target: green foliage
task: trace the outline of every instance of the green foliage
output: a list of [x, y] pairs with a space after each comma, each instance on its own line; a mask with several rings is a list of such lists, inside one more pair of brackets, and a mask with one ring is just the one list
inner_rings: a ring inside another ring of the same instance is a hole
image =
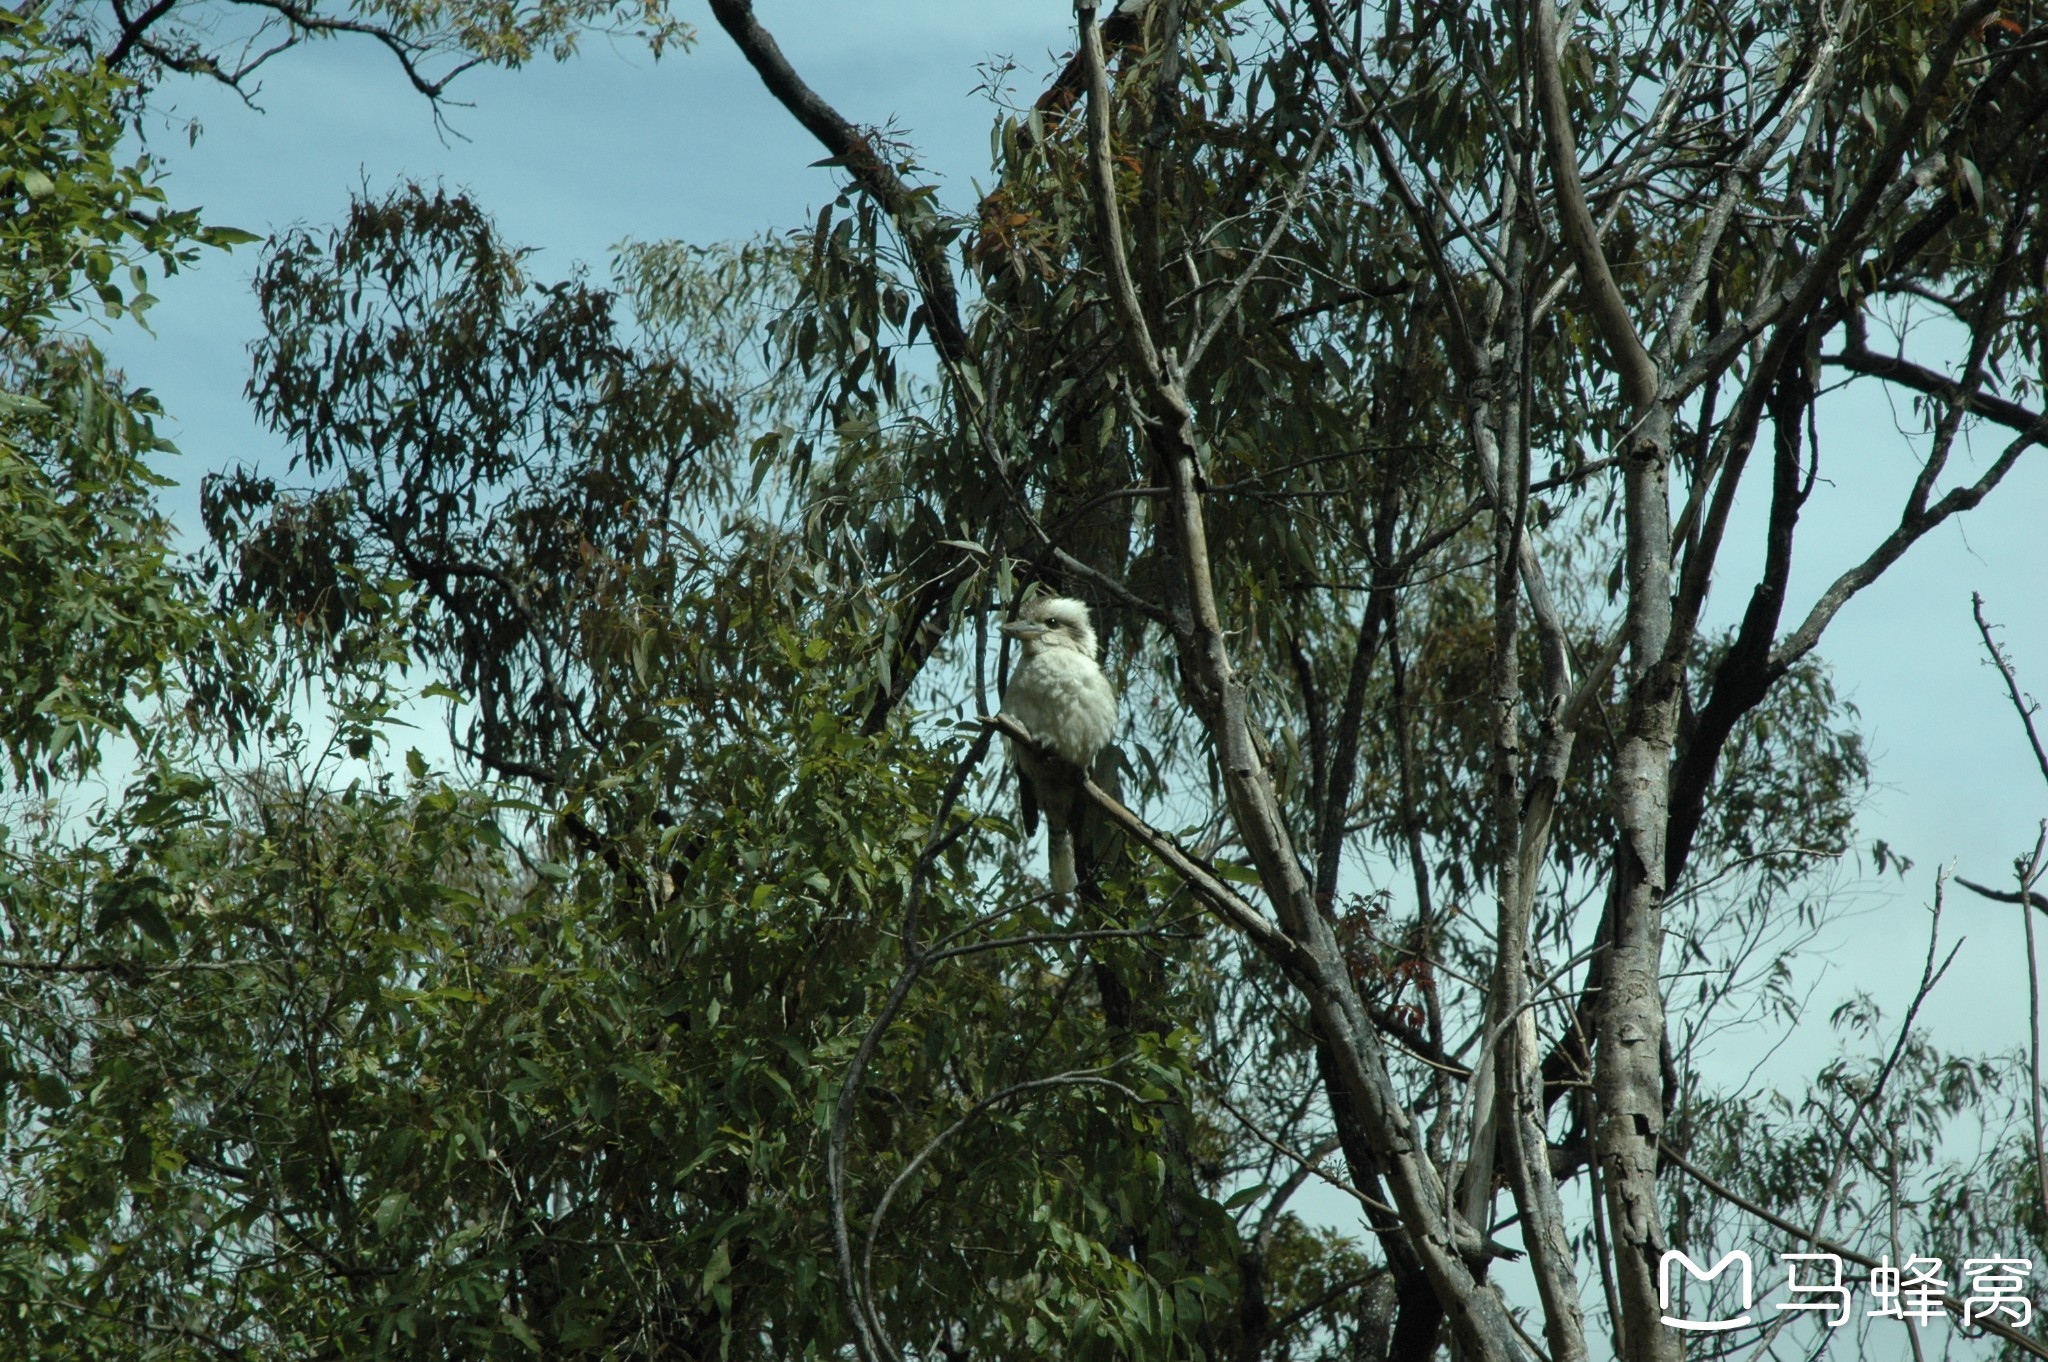
[[[357, 781], [335, 794], [278, 752], [263, 777], [220, 781], [157, 765], [80, 835], [28, 829], [5, 849], [6, 957], [51, 968], [7, 967], [0, 1037], [6, 1109], [0, 1297], [46, 1304], [0, 1317], [12, 1349], [39, 1357], [184, 1356], [192, 1347], [370, 1357], [792, 1355], [841, 1334], [821, 1171], [831, 1104], [874, 997], [896, 977], [895, 908], [917, 880], [934, 934], [973, 927], [985, 892], [962, 855], [920, 863], [929, 809], [950, 767], [913, 743], [851, 734], [824, 693], [798, 698], [769, 727], [698, 755], [709, 798], [661, 840], [689, 851], [667, 871], [533, 861], [510, 831], [525, 806], [463, 793], [414, 761], [411, 781]], [[1114, 1082], [1003, 1106], [948, 1139], [898, 1197], [874, 1270], [902, 1327], [1038, 1339], [1051, 1320], [1113, 1353], [1119, 1338], [1157, 1347], [1197, 1326], [1217, 1285], [1198, 1262], [1131, 1263], [1129, 1234], [1161, 1213], [1156, 1110], [1185, 1080], [1185, 1059], [1166, 1048], [1121, 1055], [1061, 1008], [1081, 961], [1018, 950], [936, 978], [886, 1032], [858, 1121], [851, 1161], [865, 1199], [974, 1102], [1063, 1055]], [[1228, 1273], [1234, 1231], [1213, 1202], [1193, 1199], [1206, 1253]], [[1094, 1302], [1078, 1323], [1052, 1304]]]
[[110, 318], [139, 317], [154, 303], [144, 266], [152, 262], [167, 275], [196, 259], [199, 245], [226, 246], [255, 239], [248, 234], [202, 224], [195, 210], [170, 210], [147, 155], [123, 166], [115, 157], [124, 128], [117, 105], [130, 84], [94, 66], [77, 67], [71, 54], [46, 39], [42, 24], [10, 14], [0, 15], [0, 225], [0, 330], [14, 346], [31, 346], [60, 314], [95, 307]]
[[[1740, 1196], [1836, 1243], [1885, 1245], [1894, 1264], [1913, 1254], [1941, 1259], [1956, 1283], [1965, 1259], [2003, 1257], [2040, 1262], [2048, 1246], [2041, 1233], [2039, 1201], [2027, 1202], [2033, 1157], [2026, 1131], [2025, 1059], [2015, 1052], [1986, 1059], [1943, 1053], [1919, 1035], [1885, 1038], [1883, 1013], [1863, 996], [1837, 1010], [1835, 1025], [1859, 1047], [1896, 1040], [1893, 1062], [1844, 1055], [1827, 1065], [1805, 1093], [1767, 1092], [1756, 1096], [1710, 1095], [1690, 1106], [1684, 1133], [1694, 1160], [1711, 1168]], [[1745, 1247], [1761, 1267], [1790, 1249], [1783, 1229], [1748, 1221], [1714, 1198], [1682, 1187], [1674, 1198], [1673, 1242], [1700, 1257]], [[1884, 1345], [1865, 1318], [1851, 1325], [1866, 1353]], [[2048, 1301], [2048, 1292], [2036, 1278], [2025, 1290], [2037, 1317]], [[2004, 1133], [1987, 1144], [1978, 1137], [1986, 1130]]]
[[121, 165], [114, 154], [123, 128], [114, 110], [124, 84], [96, 67], [76, 68], [33, 22], [0, 15], [0, 526], [0, 739], [13, 779], [46, 787], [53, 776], [91, 767], [105, 735], [146, 736], [131, 703], [131, 689], [154, 690], [176, 653], [195, 649], [205, 627], [198, 597], [172, 560], [170, 527], [154, 503], [163, 481], [148, 462], [171, 447], [154, 432], [157, 403], [146, 391], [128, 391], [80, 327], [87, 315], [140, 319], [150, 304], [148, 266], [170, 273], [194, 260], [201, 245], [229, 246], [247, 235], [202, 224], [195, 212], [169, 209], [148, 158]]
[[354, 11], [372, 20], [388, 20], [397, 34], [406, 39], [463, 52], [488, 63], [516, 68], [543, 55], [561, 61], [575, 54], [583, 34], [592, 30], [641, 41], [657, 59], [670, 46], [688, 47], [694, 40], [694, 29], [671, 14], [664, 0], [541, 0], [529, 4], [478, 3], [474, 0], [364, 0]]
[[299, 231], [272, 245], [259, 287], [267, 325], [250, 391], [259, 412], [292, 442], [295, 467], [331, 483], [299, 493], [246, 469], [207, 479], [201, 511], [217, 546], [231, 554], [223, 591], [234, 604], [260, 604], [334, 646], [343, 664], [379, 653], [369, 629], [384, 621], [355, 583], [407, 582], [415, 604], [391, 626], [477, 707], [467, 746], [491, 769], [565, 777], [592, 743], [645, 741], [631, 723], [666, 697], [688, 597], [713, 549], [672, 508], [704, 483], [710, 452], [730, 436], [732, 412], [673, 355], [637, 351], [620, 332], [611, 295], [576, 280], [540, 287], [468, 200], [410, 186], [382, 202], [357, 202], [347, 224], [324, 242]]

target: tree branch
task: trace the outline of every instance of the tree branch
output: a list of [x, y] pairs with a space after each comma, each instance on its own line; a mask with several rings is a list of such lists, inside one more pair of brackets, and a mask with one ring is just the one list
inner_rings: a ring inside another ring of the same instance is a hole
[[967, 348], [955, 284], [945, 253], [945, 244], [922, 191], [912, 190], [877, 150], [871, 136], [845, 119], [793, 70], [775, 40], [756, 19], [751, 0], [709, 0], [713, 14], [763, 80], [772, 95], [850, 172], [857, 184], [880, 203], [905, 241], [924, 301], [926, 320], [942, 357], [952, 362], [965, 358]]
[[1974, 508], [2009, 472], [2022, 452], [2048, 435], [2048, 423], [2042, 423], [2011, 442], [1988, 470], [1975, 483], [1953, 489], [1925, 512], [1909, 510], [1898, 527], [1863, 561], [1841, 574], [1816, 602], [1802, 622], [1771, 654], [1771, 667], [1783, 669], [1812, 649], [1835, 614], [1855, 595], [1873, 582], [1917, 540], [1954, 514]]
[[[1799, 320], [1834, 283], [1838, 269], [1863, 240], [1868, 226], [1890, 220], [1914, 189], [1931, 182], [1948, 161], [1939, 150], [1909, 167], [1903, 176], [1892, 171], [1911, 148], [1934, 107], [1962, 47], [1985, 18], [1997, 11], [1999, 0], [1976, 0], [1957, 14], [1942, 45], [1934, 53], [1912, 99], [1873, 162], [1876, 168], [1801, 272], [1703, 345], [1671, 381], [1672, 397], [1681, 397], [1732, 362], [1742, 349], [1776, 323]], [[1766, 356], [1765, 368], [1774, 367], [1776, 356]]]
[[1535, 7], [1534, 74], [1563, 239], [1580, 273], [1593, 321], [1614, 354], [1624, 393], [1637, 418], [1658, 398], [1662, 379], [1639, 335], [1605, 257], [1580, 179], [1569, 110], [1559, 67], [1560, 43], [1555, 0], [1537, 0]]
[[1988, 900], [2015, 905], [2025, 903], [2044, 914], [2048, 914], [2048, 896], [2038, 891], [2030, 890], [2023, 895], [2018, 892], [1995, 890], [1958, 875], [1954, 879], [1957, 883]]
[[1394, 1091], [1384, 1052], [1342, 959], [1330, 923], [1318, 909], [1249, 723], [1246, 696], [1229, 655], [1218, 607], [1196, 465], [1197, 433], [1178, 369], [1148, 333], [1125, 256], [1110, 155], [1110, 95], [1093, 5], [1077, 7], [1088, 88], [1090, 180], [1104, 261], [1118, 320], [1139, 381], [1144, 430], [1171, 494], [1163, 500], [1161, 520], [1189, 613], [1174, 631], [1190, 700], [1211, 740], [1230, 815], [1303, 970], [1293, 979], [1307, 1000], [1344, 1092], [1355, 1100], [1401, 1213], [1401, 1221], [1461, 1344], [1477, 1359], [1518, 1359], [1524, 1355], [1498, 1293], [1476, 1279], [1464, 1254], [1479, 1256], [1480, 1234], [1448, 1208], [1442, 1184], [1409, 1114]]
[[2048, 432], [2048, 418], [2008, 399], [1979, 392], [1960, 392], [1955, 379], [1897, 356], [1885, 356], [1869, 349], [1860, 339], [1853, 338], [1841, 353], [1821, 356], [1821, 363], [1834, 365], [1861, 374], [1885, 379], [1920, 393], [1959, 401], [1964, 409], [2017, 432]]
[[1986, 649], [2005, 684], [2010, 701], [2022, 723], [2043, 778], [2048, 781], [2048, 752], [2034, 723], [2033, 716], [2039, 706], [2030, 705], [2021, 692], [2014, 668], [1992, 636], [1992, 627], [1985, 618], [1983, 598], [1979, 593], [1972, 593], [1973, 615]]

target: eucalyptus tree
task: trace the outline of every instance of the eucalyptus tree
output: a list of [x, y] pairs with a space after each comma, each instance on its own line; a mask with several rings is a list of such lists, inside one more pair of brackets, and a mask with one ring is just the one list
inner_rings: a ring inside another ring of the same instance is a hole
[[[359, 753], [390, 740], [398, 692], [425, 677], [481, 790], [412, 756], [384, 781], [153, 767], [88, 840], [48, 827], [9, 846], [11, 1183], [0, 1264], [16, 1336], [41, 1355], [1027, 1356], [1667, 1357], [1662, 1255], [1797, 1241], [1864, 1263], [1911, 1240], [2038, 1259], [2044, 1223], [1995, 1184], [2027, 1166], [2010, 1066], [1941, 1054], [1859, 1002], [1836, 1019], [1873, 1050], [1777, 1103], [1715, 1082], [1698, 1050], [1727, 1019], [1801, 1025], [1784, 962], [1826, 906], [1815, 854], [1846, 851], [1867, 763], [1815, 649], [1834, 614], [1926, 534], [1987, 496], [2039, 436], [2041, 34], [1998, 15], [1768, 4], [1620, 11], [1173, 1], [1081, 12], [1075, 57], [1040, 99], [1002, 119], [991, 189], [965, 212], [915, 182], [915, 153], [833, 108], [789, 64], [747, 0], [713, 0], [715, 18], [843, 177], [844, 192], [803, 232], [746, 248], [629, 247], [616, 295], [581, 278], [541, 282], [474, 203], [410, 185], [267, 248], [252, 399], [293, 463], [223, 473], [204, 492], [215, 601], [265, 629], [248, 658], [324, 687]], [[1063, 916], [1018, 851], [993, 756], [999, 612], [1028, 584], [1089, 601], [1122, 695], [1122, 795], [1095, 788], [1077, 909]], [[1815, 394], [1847, 376], [1921, 401], [1923, 470], [1865, 559], [1800, 612], [1787, 597], [1794, 540], [1818, 471]], [[1765, 554], [1735, 629], [1701, 624], [1745, 477], [1768, 499]], [[1869, 338], [1932, 309], [1962, 346], [1924, 354]], [[1310, 1183], [1356, 1207], [1362, 1238], [1301, 1212]], [[1946, 1161], [1958, 1118], [1986, 1132], [1975, 1164]], [[270, 710], [275, 766], [303, 750]], [[2011, 433], [1979, 468], [1965, 437]]]
[[[1190, 891], [1276, 971], [1313, 1042], [1348, 1173], [1402, 1295], [1394, 1352], [1422, 1356], [1445, 1327], [1469, 1356], [1520, 1356], [1529, 1345], [1487, 1279], [1501, 1188], [1529, 1253], [1548, 1353], [1588, 1353], [1584, 1298], [1600, 1282], [1621, 1356], [1676, 1356], [1659, 1293], [1687, 1112], [1666, 1002], [1674, 931], [1700, 884], [1755, 855], [1765, 891], [1790, 893], [1792, 848], [1842, 844], [1841, 787], [1860, 772], [1854, 746], [1785, 739], [1774, 706], [1828, 706], [1814, 652], [1837, 612], [1932, 530], [1979, 504], [2040, 439], [2042, 87], [2041, 32], [1987, 2], [1950, 12], [1772, 4], [1632, 10], [1271, 3], [1259, 14], [1174, 0], [1118, 8], [1123, 41], [1112, 64], [1093, 6], [1080, 6], [1079, 53], [1064, 78], [1008, 127], [996, 186], [971, 220], [947, 215], [905, 177], [912, 156], [835, 110], [788, 64], [749, 0], [714, 0], [713, 13], [780, 101], [844, 166], [855, 203], [814, 239], [817, 333], [844, 332], [837, 372], [881, 369], [892, 347], [927, 335], [938, 360], [945, 433], [923, 458], [858, 440], [885, 403], [857, 382], [830, 395], [843, 449], [888, 462], [891, 491], [935, 508], [936, 533], [894, 537], [892, 564], [924, 581], [900, 606], [898, 673], [945, 639], [943, 543], [964, 539], [1116, 614], [1135, 667], [1156, 656], [1162, 722], [1212, 799], [1204, 824], [1251, 866], [1256, 902], [1181, 859]], [[1891, 391], [1922, 415], [1919, 473], [1863, 555], [1809, 603], [1788, 600], [1789, 567], [1821, 457], [1816, 395], [1843, 380]], [[1413, 874], [1413, 919], [1402, 926], [1423, 1023], [1404, 1035], [1345, 956], [1344, 857], [1369, 847]], [[1716, 637], [1701, 622], [1744, 482], [1768, 500], [1763, 556], [1737, 627]], [[1744, 749], [1774, 784], [1802, 761], [1808, 772], [1765, 797], [1784, 817], [1760, 825]], [[917, 300], [900, 332], [872, 302], [882, 273]], [[1593, 1185], [1591, 1217], [1566, 1211], [1561, 1180]], [[1443, 704], [1463, 742], [1418, 742]], [[1440, 1046], [1448, 1022], [1476, 1035], [1456, 1060]], [[1447, 999], [1441, 978], [1454, 960], [1470, 984]], [[1479, 926], [1464, 900], [1483, 890], [1495, 911]], [[1970, 434], [1994, 436], [1995, 454], [1973, 462]], [[1825, 1219], [1832, 1175], [1804, 1203]]]
[[[788, 610], [806, 676], [835, 676], [850, 742], [930, 731], [932, 709], [987, 710], [989, 613], [1026, 580], [1090, 599], [1117, 639], [1132, 790], [1188, 825], [1170, 837], [1105, 795], [1085, 919], [1048, 921], [1012, 855], [958, 801], [989, 734], [965, 737], [900, 897], [858, 910], [902, 956], [815, 1076], [837, 1325], [864, 1355], [1051, 1347], [1288, 1354], [1332, 1345], [1387, 1356], [1520, 1356], [1532, 1334], [1499, 1286], [1524, 1251], [1546, 1352], [1670, 1355], [1660, 1280], [1670, 1250], [1704, 1253], [1735, 1221], [1848, 1252], [1915, 1205], [1986, 1205], [1981, 1182], [2020, 1163], [2001, 1123], [1993, 1163], [1960, 1173], [1935, 1159], [1944, 1119], [2006, 1112], [2003, 1070], [1899, 1043], [1885, 1062], [1831, 1069], [1783, 1115], [1708, 1082], [1694, 1048], [1729, 1007], [1797, 1021], [1774, 985], [1818, 894], [1811, 857], [1846, 850], [1865, 759], [1813, 650], [1831, 618], [1915, 542], [1992, 491], [2040, 432], [2006, 366], [2036, 363], [2035, 39], [1985, 11], [1938, 23], [1818, 7], [1562, 20], [1548, 10], [1125, 7], [1114, 66], [1085, 10], [1076, 59], [1047, 94], [1004, 126], [994, 189], [965, 217], [910, 182], [915, 154], [837, 112], [791, 68], [749, 4], [719, 0], [717, 20], [848, 179], [796, 251], [728, 262], [725, 294], [690, 273], [672, 322], [741, 286], [747, 259], [791, 280], [766, 326], [781, 404], [745, 414], [697, 382], [702, 326], [642, 348], [581, 285], [530, 290], [460, 205], [409, 192], [272, 252], [255, 396], [316, 483], [229, 478], [208, 503], [239, 600], [285, 605], [358, 654], [388, 629], [474, 700], [461, 741], [489, 769], [534, 788], [616, 902], [705, 903], [705, 865], [750, 864], [708, 754], [753, 742], [781, 711], [760, 600]], [[1831, 367], [1926, 399], [1925, 462], [1895, 525], [1799, 616], [1786, 618], [1791, 550], [1820, 452], [1808, 426]], [[1009, 1164], [1021, 1211], [970, 1245], [934, 1228], [961, 1214], [972, 1131], [1016, 1105], [1012, 1137], [1046, 1143], [1065, 1111], [1030, 1101], [1084, 1084], [1129, 1107], [1154, 1192], [1045, 1159]], [[1732, 632], [1701, 626], [1738, 489], [1769, 436], [1764, 565]], [[1873, 350], [1868, 325], [1936, 307], [1965, 324], [1964, 364]], [[1044, 1023], [946, 1030], [939, 1052], [910, 1013], [985, 987]], [[1362, 1208], [1368, 1244], [1317, 1235], [1288, 1205], [1317, 1176]], [[418, 592], [398, 615], [356, 614], [336, 568]], [[1981, 425], [2014, 435], [1987, 467], [1954, 476], [1957, 439]], [[1674, 950], [1731, 982], [1667, 1003]], [[688, 253], [637, 254], [643, 309], [663, 316], [660, 276]], [[948, 1060], [906, 1093], [894, 1055], [918, 1038]], [[945, 902], [929, 878], [939, 853], [965, 855]], [[920, 1229], [881, 1233], [905, 1194], [919, 1197]], [[1969, 1223], [2026, 1251], [2027, 1220]], [[744, 1307], [776, 1314], [771, 1280]]]

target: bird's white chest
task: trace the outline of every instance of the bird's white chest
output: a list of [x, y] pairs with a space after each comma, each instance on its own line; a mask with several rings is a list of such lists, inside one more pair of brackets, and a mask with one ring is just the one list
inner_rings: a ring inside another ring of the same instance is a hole
[[1086, 767], [1113, 735], [1116, 719], [1116, 700], [1108, 682], [1095, 662], [1070, 649], [1043, 649], [1026, 655], [1015, 670], [1004, 696], [1003, 709], [1025, 726], [1039, 742], [1078, 766]]

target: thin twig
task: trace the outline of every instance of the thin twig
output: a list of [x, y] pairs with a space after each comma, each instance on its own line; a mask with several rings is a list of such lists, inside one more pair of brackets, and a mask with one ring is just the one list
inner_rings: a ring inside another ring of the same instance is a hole
[[1295, 218], [1337, 117], [1337, 108], [1333, 106], [1314, 138], [1281, 211], [1253, 259], [1240, 274], [1208, 325], [1189, 350], [1184, 362], [1185, 369], [1192, 370], [1238, 308], [1247, 289]]
[[865, 1362], [897, 1362], [898, 1353], [855, 1274], [846, 1204], [846, 1162], [855, 1105], [870, 1061], [928, 961], [917, 946], [918, 919], [929, 873], [939, 854], [961, 836], [971, 819], [949, 827], [949, 816], [964, 792], [969, 774], [978, 766], [992, 744], [992, 733], [984, 729], [961, 757], [942, 795], [939, 812], [915, 866], [905, 908], [901, 944], [904, 960], [897, 981], [851, 1058], [835, 1102], [826, 1151], [828, 1209], [842, 1286], [853, 1319], [856, 1347]]
[[1254, 1138], [1280, 1156], [1297, 1164], [1300, 1169], [1356, 1200], [1362, 1207], [1392, 1216], [1399, 1216], [1396, 1209], [1324, 1169], [1319, 1161], [1337, 1146], [1336, 1141], [1325, 1145], [1312, 1157], [1306, 1156], [1284, 1145], [1243, 1112], [1222, 1093], [1218, 1092], [1213, 1096], [1224, 1110], [1237, 1119]]
[[1945, 876], [1937, 873], [1927, 949], [1921, 979], [1899, 1027], [1897, 1038], [1867, 1093], [1853, 1104], [1849, 1119], [1838, 1136], [1835, 1164], [1822, 1188], [1812, 1231], [1804, 1237], [1816, 1238], [1829, 1217], [1829, 1203], [1833, 1200], [1844, 1166], [1851, 1155], [1852, 1139], [1866, 1115], [1878, 1113], [1886, 1086], [1906, 1048], [1915, 1017], [1960, 950], [1962, 942], [1958, 941], [1938, 967], [1934, 963], [1938, 948], [1940, 918], [1943, 907]]
[[[1200, 900], [1228, 924], [1252, 938], [1264, 953], [1280, 962], [1284, 968], [1302, 969], [1298, 947], [1263, 913], [1228, 887], [1215, 871], [1144, 820], [1090, 779], [1084, 779], [1082, 792], [1121, 829], [1143, 845], [1179, 875]], [[1014, 741], [1035, 745], [1035, 738], [1008, 714], [987, 715], [981, 722], [991, 731], [999, 730]]]
[[2038, 706], [2028, 703], [2020, 690], [2014, 669], [1992, 636], [1992, 627], [1985, 618], [1981, 594], [1972, 593], [1973, 615], [1986, 649], [2005, 683], [2010, 700], [2023, 725], [2044, 780], [2048, 780], [2048, 752], [2034, 724], [2033, 716]]

